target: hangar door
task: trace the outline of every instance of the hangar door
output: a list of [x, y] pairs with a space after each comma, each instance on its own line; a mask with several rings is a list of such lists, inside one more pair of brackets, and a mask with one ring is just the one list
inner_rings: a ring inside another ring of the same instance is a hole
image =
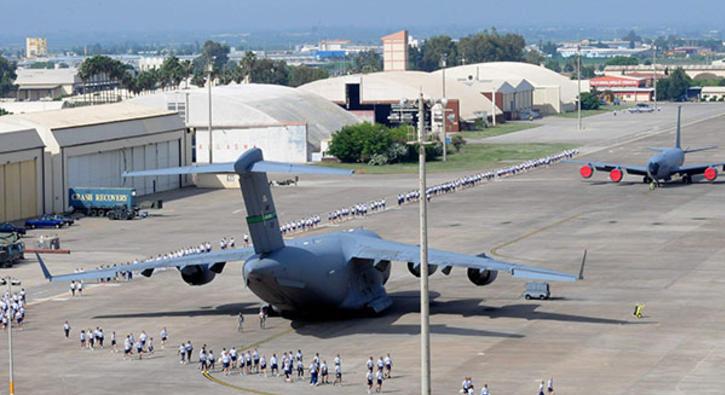
[[0, 165], [0, 222], [11, 221], [19, 219], [33, 217], [38, 215], [37, 198], [37, 177], [36, 160], [28, 160], [26, 161], [17, 162]]
[[131, 178], [125, 179], [121, 177], [122, 171], [144, 170], [171, 167], [177, 167], [181, 165], [180, 150], [180, 140], [167, 141], [115, 150], [72, 156], [68, 160], [68, 187], [126, 187], [135, 188], [138, 195], [142, 195], [180, 188], [180, 176], [173, 176]]

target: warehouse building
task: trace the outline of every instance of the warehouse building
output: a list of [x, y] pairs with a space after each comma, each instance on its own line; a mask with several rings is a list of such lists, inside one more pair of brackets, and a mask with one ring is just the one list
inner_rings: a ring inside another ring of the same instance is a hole
[[[332, 134], [344, 126], [361, 122], [358, 118], [335, 105], [322, 97], [306, 91], [283, 86], [262, 84], [238, 84], [212, 88], [212, 124], [211, 153], [213, 162], [233, 162], [242, 152], [253, 147], [261, 148], [267, 160], [304, 163], [321, 157], [321, 147], [324, 141], [330, 140]], [[194, 135], [194, 149], [195, 163], [209, 163], [209, 102], [207, 88], [194, 89], [136, 97], [129, 102], [154, 108], [178, 110], [187, 127]], [[208, 187], [237, 187], [236, 178], [224, 176], [202, 176], [197, 179], [197, 185]]]
[[533, 87], [532, 101], [534, 108], [545, 114], [558, 113], [575, 110], [577, 96], [577, 83], [560, 74], [541, 66], [519, 62], [490, 62], [484, 63], [470, 64], [447, 68], [446, 73], [447, 78], [478, 80], [505, 81], [515, 87], [523, 80]]
[[43, 191], [44, 143], [35, 129], [9, 119], [9, 115], [1, 118], [0, 127], [0, 223], [35, 216], [43, 211]]
[[[38, 139], [10, 150], [3, 145], [1, 155], [9, 155], [18, 151], [38, 150], [34, 143], [42, 141], [44, 155], [34, 161], [36, 180], [29, 178], [32, 171], [29, 152], [21, 158], [21, 180], [12, 179], [10, 183], [5, 182], [5, 188], [20, 188], [23, 196], [29, 185], [39, 185], [37, 200], [42, 201], [35, 213], [68, 211], [68, 189], [75, 186], [130, 187], [135, 188], [138, 195], [142, 195], [174, 189], [187, 184], [189, 180], [179, 176], [168, 176], [125, 179], [121, 177], [123, 171], [140, 170], [188, 165], [191, 161], [191, 138], [182, 121], [175, 112], [124, 103], [5, 116], [0, 119], [0, 130], [7, 130], [9, 134], [26, 133], [35, 134]], [[18, 219], [14, 215], [5, 219]], [[25, 214], [32, 213], [28, 208]]]
[[390, 115], [394, 113], [395, 107], [402, 100], [416, 100], [421, 91], [426, 99], [439, 99], [445, 96], [448, 100], [447, 111], [452, 117], [448, 122], [447, 130], [452, 133], [461, 129], [461, 122], [474, 122], [478, 119], [489, 116], [493, 110], [498, 115], [502, 114], [501, 109], [494, 109], [490, 100], [471, 87], [458, 81], [447, 80], [444, 82], [441, 76], [431, 73], [416, 71], [390, 71], [366, 74], [358, 74], [318, 80], [301, 86], [297, 89], [317, 94], [355, 114], [364, 120], [371, 122], [387, 124]]
[[17, 100], [26, 101], [35, 101], [43, 99], [55, 99], [76, 94], [80, 91], [82, 83], [76, 68], [60, 68], [58, 69], [18, 69], [15, 83], [18, 87], [16, 96]]

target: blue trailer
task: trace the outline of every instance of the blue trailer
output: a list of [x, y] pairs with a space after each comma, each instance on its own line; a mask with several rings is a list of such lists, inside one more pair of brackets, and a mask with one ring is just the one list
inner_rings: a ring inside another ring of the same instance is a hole
[[108, 216], [114, 213], [123, 212], [132, 219], [138, 211], [138, 205], [136, 201], [136, 191], [132, 188], [81, 187], [69, 188], [69, 202], [74, 212], [80, 212], [89, 216]]

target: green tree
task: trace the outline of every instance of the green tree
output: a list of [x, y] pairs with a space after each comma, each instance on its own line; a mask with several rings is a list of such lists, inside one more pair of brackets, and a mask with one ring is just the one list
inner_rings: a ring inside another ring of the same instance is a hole
[[7, 115], [9, 115], [13, 113], [9, 112], [6, 110], [2, 108], [0, 108], [0, 116]]
[[212, 76], [216, 77], [223, 73], [225, 65], [227, 64], [229, 59], [228, 56], [230, 50], [229, 46], [213, 41], [209, 40], [204, 43], [201, 49], [201, 54], [192, 61], [194, 74], [199, 74], [204, 75], [208, 73], [208, 64], [212, 62], [213, 66]]
[[241, 80], [248, 78], [251, 83], [260, 83], [284, 85], [289, 85], [290, 72], [286, 62], [273, 60], [264, 58], [260, 59], [252, 52], [248, 51], [238, 65], [238, 74]]
[[558, 55], [557, 49], [558, 47], [556, 43], [549, 41], [547, 41], [547, 42], [540, 46], [543, 53], [552, 57], [554, 57]]
[[181, 61], [175, 56], [170, 56], [165, 59], [160, 68], [158, 73], [159, 81], [162, 87], [178, 87], [182, 81], [186, 79], [189, 75], [189, 71]]
[[17, 79], [16, 70], [17, 66], [15, 62], [11, 62], [5, 58], [0, 54], [0, 97], [4, 97], [16, 91], [16, 87], [14, 84], [16, 77]]
[[678, 101], [683, 100], [686, 95], [687, 89], [691, 86], [692, 82], [690, 78], [681, 67], [676, 68], [666, 80], [668, 81], [668, 85], [666, 91], [667, 99], [672, 100]]
[[472, 63], [502, 61], [512, 61], [519, 62], [525, 60], [524, 47], [525, 49], [525, 41], [522, 35], [514, 34], [499, 35], [494, 28], [490, 33], [486, 32], [478, 33], [461, 38], [458, 44], [458, 49], [462, 56], [465, 57], [467, 63]]
[[348, 56], [349, 63], [347, 69], [348, 73], [369, 73], [381, 71], [383, 70], [383, 60], [381, 54], [373, 50], [363, 51]]
[[[459, 54], [457, 44], [448, 36], [441, 35], [431, 37], [424, 42], [420, 48], [420, 56], [415, 68], [424, 71], [433, 71], [439, 69], [443, 59], [445, 59], [447, 67], [458, 65]], [[468, 60], [468, 55], [466, 55]]]
[[598, 96], [596, 93], [588, 92], [582, 92], [580, 96], [581, 96], [581, 106], [582, 110], [594, 110], [598, 109], [600, 105], [600, 101]]
[[544, 63], [546, 59], [541, 53], [535, 50], [528, 50], [527, 52], [526, 50], [524, 57], [524, 61], [531, 64], [540, 65]]
[[639, 60], [638, 58], [631, 56], [633, 57], [625, 56], [617, 56], [612, 58], [611, 58], [606, 61], [606, 65], [638, 65], [640, 61]]
[[48, 62], [34, 62], [30, 64], [29, 68], [32, 69], [52, 69], [55, 67], [55, 63], [51, 61], [46, 61]]
[[561, 72], [561, 67], [559, 62], [555, 60], [551, 59], [550, 59], [545, 62], [544, 67], [558, 73]]
[[634, 30], [630, 30], [630, 32], [622, 38], [623, 41], [627, 41], [631, 43], [634, 42], [641, 42], [642, 38], [638, 35], [636, 33]]
[[328, 78], [330, 74], [325, 70], [320, 68], [303, 65], [298, 66], [288, 66], [289, 76], [288, 85], [294, 87], [300, 86], [313, 81]]

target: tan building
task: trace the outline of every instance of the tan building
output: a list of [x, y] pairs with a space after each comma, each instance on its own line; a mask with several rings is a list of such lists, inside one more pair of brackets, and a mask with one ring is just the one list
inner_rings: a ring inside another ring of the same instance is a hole
[[383, 51], [384, 71], [406, 71], [408, 68], [408, 32], [404, 30], [384, 36], [381, 38], [383, 45]]
[[35, 37], [26, 37], [26, 58], [46, 57], [48, 53], [47, 48], [47, 41], [45, 38]]
[[17, 94], [18, 101], [34, 101], [55, 99], [79, 93], [81, 82], [77, 69], [73, 68], [66, 68], [64, 69], [18, 69], [15, 83], [18, 87]]

